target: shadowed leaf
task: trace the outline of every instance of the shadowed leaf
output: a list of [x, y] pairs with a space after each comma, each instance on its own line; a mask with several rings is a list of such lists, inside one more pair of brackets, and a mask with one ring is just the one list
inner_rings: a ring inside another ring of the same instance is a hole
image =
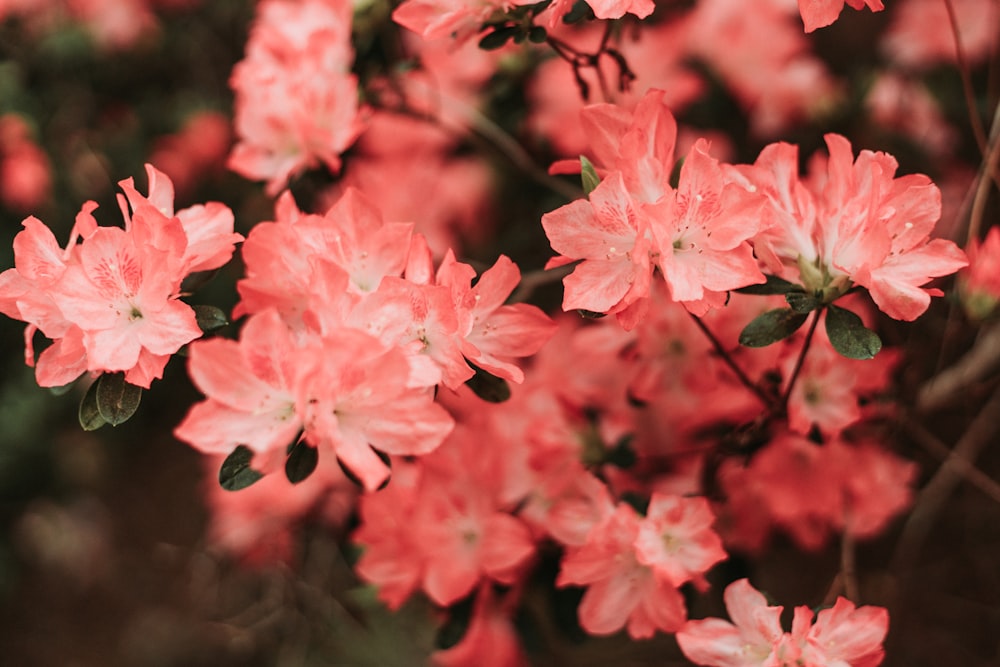
[[300, 440], [292, 446], [285, 463], [285, 473], [287, 478], [292, 484], [296, 484], [308, 478], [316, 469], [318, 462], [318, 451], [316, 447], [311, 446], [303, 440]]
[[798, 313], [790, 308], [782, 308], [768, 311], [755, 318], [741, 332], [739, 338], [739, 344], [749, 347], [764, 347], [784, 339], [791, 335], [800, 328], [807, 318], [806, 314]]
[[123, 423], [133, 416], [137, 410], [142, 396], [142, 388], [125, 381], [123, 372], [105, 373], [96, 381], [96, 405], [101, 417], [105, 421], [113, 426], [117, 426]]
[[230, 455], [224, 460], [219, 473], [219, 482], [223, 489], [230, 491], [236, 491], [250, 486], [263, 477], [262, 473], [250, 467], [254, 454], [246, 445], [238, 445]]
[[78, 416], [81, 427], [87, 431], [92, 431], [97, 429], [106, 424], [106, 421], [100, 414], [97, 403], [97, 380], [91, 384], [79, 406]]
[[873, 331], [865, 327], [860, 317], [851, 311], [831, 305], [827, 307], [826, 320], [826, 329], [830, 342], [836, 351], [847, 358], [862, 360], [873, 358], [881, 349], [882, 343], [878, 335]]

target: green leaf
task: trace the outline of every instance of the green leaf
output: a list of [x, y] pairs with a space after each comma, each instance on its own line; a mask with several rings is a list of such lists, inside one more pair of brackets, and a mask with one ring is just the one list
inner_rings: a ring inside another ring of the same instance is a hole
[[741, 332], [739, 338], [739, 344], [749, 347], [764, 347], [784, 339], [791, 335], [800, 328], [807, 318], [806, 314], [798, 313], [790, 308], [782, 308], [768, 311], [755, 318]]
[[104, 421], [113, 426], [117, 426], [123, 423], [133, 416], [137, 410], [142, 396], [142, 388], [125, 381], [123, 372], [103, 373], [96, 382], [96, 404], [101, 417]]
[[581, 169], [581, 174], [582, 186], [585, 194], [588, 195], [600, 184], [600, 179], [593, 164], [584, 156], [580, 155]]
[[219, 482], [223, 489], [230, 491], [236, 491], [250, 486], [262, 478], [262, 473], [250, 467], [254, 454], [246, 445], [238, 445], [222, 464], [219, 474]]
[[485, 401], [493, 403], [500, 403], [509, 399], [511, 395], [510, 388], [505, 379], [497, 377], [466, 360], [475, 372], [474, 376], [465, 383], [475, 394]]
[[97, 390], [98, 380], [91, 384], [82, 400], [79, 406], [78, 416], [81, 427], [86, 431], [94, 431], [107, 423], [100, 413], [97, 402]]
[[544, 0], [529, 6], [527, 8], [532, 16], [536, 16], [546, 9], [552, 4], [552, 0]]
[[768, 295], [785, 294], [793, 290], [802, 290], [802, 287], [776, 276], [770, 275], [765, 275], [767, 281], [762, 284], [749, 285], [745, 287], [735, 290], [737, 293], [756, 295]]
[[209, 305], [194, 305], [193, 308], [195, 312], [197, 324], [203, 333], [207, 333], [230, 324], [225, 314], [220, 308]]
[[457, 645], [466, 634], [471, 622], [477, 595], [469, 595], [448, 607], [448, 618], [440, 628], [435, 641], [435, 646], [440, 649], [448, 649]]
[[548, 37], [546, 29], [541, 26], [532, 26], [528, 33], [528, 40], [533, 43], [537, 44], [544, 43]]
[[622, 469], [628, 469], [633, 467], [637, 461], [637, 454], [632, 446], [633, 436], [630, 434], [622, 437], [614, 447], [607, 452], [605, 460], [609, 464]]
[[591, 20], [595, 18], [594, 13], [589, 4], [584, 0], [577, 0], [570, 11], [564, 15], [562, 19], [563, 23], [571, 25], [577, 23], [587, 20]]
[[862, 360], [873, 358], [881, 349], [882, 343], [878, 335], [873, 331], [865, 327], [860, 317], [851, 311], [831, 305], [827, 307], [826, 320], [826, 329], [830, 342], [836, 351], [847, 358]]
[[303, 440], [300, 440], [292, 446], [285, 463], [285, 473], [287, 478], [292, 484], [296, 484], [306, 479], [315, 471], [318, 463], [318, 451], [316, 447], [311, 446]]
[[798, 290], [793, 290], [785, 293], [785, 298], [790, 307], [796, 312], [802, 314], [807, 314], [820, 307], [821, 303], [815, 296], [804, 291]]
[[518, 33], [518, 27], [497, 27], [491, 32], [482, 37], [478, 46], [484, 50], [494, 50], [502, 48], [506, 43]]
[[577, 313], [582, 317], [586, 319], [600, 319], [605, 317], [608, 315], [605, 313], [585, 310], [583, 309], [577, 309]]

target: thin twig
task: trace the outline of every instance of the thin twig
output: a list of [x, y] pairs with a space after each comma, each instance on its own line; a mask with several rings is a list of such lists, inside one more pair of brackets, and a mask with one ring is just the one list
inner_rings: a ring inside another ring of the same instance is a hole
[[927, 412], [945, 405], [971, 385], [986, 378], [1000, 366], [1000, 326], [995, 325], [983, 330], [975, 345], [959, 360], [924, 383], [918, 392], [915, 406], [917, 412]]
[[911, 416], [907, 416], [901, 422], [902, 428], [923, 448], [943, 462], [954, 467], [957, 473], [963, 476], [964, 480], [981, 491], [996, 502], [1000, 504], [1000, 484], [984, 473], [954, 450], [949, 447], [921, 424]]
[[823, 606], [834, 604], [837, 597], [842, 591], [845, 597], [853, 601], [860, 601], [860, 590], [857, 582], [855, 548], [855, 540], [851, 530], [849, 512], [845, 519], [845, 527], [841, 535], [840, 568], [833, 580], [823, 601]]
[[[533, 180], [571, 201], [585, 197], [582, 188], [575, 187], [566, 181], [551, 175], [537, 165], [529, 153], [501, 127], [473, 106], [457, 98], [438, 91], [427, 91], [437, 97], [439, 108], [447, 103], [452, 110], [458, 111], [474, 132], [484, 139], [503, 154], [513, 165], [526, 174]], [[460, 130], [435, 115], [421, 112], [407, 106], [404, 101], [402, 108], [393, 108], [389, 110], [432, 123], [453, 134], [459, 134]]]
[[1000, 104], [997, 104], [991, 124], [989, 144], [982, 163], [970, 214], [969, 225], [966, 237], [966, 247], [974, 239], [978, 239], [985, 211], [991, 180], [1000, 187], [1000, 133]]
[[987, 147], [986, 134], [976, 108], [975, 96], [970, 75], [970, 70], [960, 35], [957, 18], [953, 5], [952, 0], [944, 0], [954, 41], [965, 102], [969, 113], [972, 129], [981, 154], [985, 157], [987, 153]]
[[799, 376], [812, 341], [822, 312], [822, 308], [813, 311], [813, 317], [801, 350], [795, 365], [787, 387], [780, 400], [778, 405], [779, 409], [783, 411], [787, 405], [793, 389], [797, 381]]
[[900, 566], [910, 563], [928, 536], [938, 515], [950, 495], [963, 478], [960, 461], [964, 461], [971, 466], [982, 449], [994, 439], [1000, 426], [997, 416], [1000, 411], [1000, 389], [997, 389], [970, 424], [947, 459], [940, 467], [918, 496], [898, 542], [893, 561], [895, 571]]
[[771, 407], [772, 401], [757, 385], [753, 383], [743, 370], [736, 364], [729, 353], [714, 334], [699, 317], [689, 312], [696, 324], [709, 340], [718, 354], [727, 365], [736, 375], [740, 382], [768, 407]]

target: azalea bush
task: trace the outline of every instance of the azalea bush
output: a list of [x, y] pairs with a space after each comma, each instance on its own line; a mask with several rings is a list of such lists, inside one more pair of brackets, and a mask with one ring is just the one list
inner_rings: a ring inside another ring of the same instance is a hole
[[[1000, 5], [994, 0], [819, 1], [569, 2], [268, 0], [240, 3], [158, 0], [0, 2], [0, 213], [9, 247], [0, 282], [9, 365], [0, 399], [10, 441], [0, 462], [8, 534], [0, 548], [0, 581], [20, 624], [49, 612], [37, 590], [60, 585], [73, 600], [111, 599], [102, 629], [79, 642], [110, 643], [121, 664], [514, 665], [664, 664], [871, 667], [881, 664], [989, 664], [996, 659], [1000, 494], [997, 459], [1000, 272], [1000, 109], [992, 76], [1000, 62]], [[31, 631], [10, 635], [21, 661], [64, 662], [86, 652], [35, 643]], [[151, 574], [152, 598], [130, 584], [129, 566]]]

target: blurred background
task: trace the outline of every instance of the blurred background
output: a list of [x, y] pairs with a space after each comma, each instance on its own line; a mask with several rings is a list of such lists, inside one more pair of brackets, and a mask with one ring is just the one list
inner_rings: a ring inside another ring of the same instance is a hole
[[[198, 395], [177, 357], [143, 397], [137, 416], [121, 426], [86, 433], [76, 419], [85, 384], [60, 392], [39, 388], [24, 361], [23, 324], [3, 317], [0, 330], [0, 663], [18, 667], [256, 665], [416, 665], [448, 639], [441, 614], [415, 600], [394, 615], [384, 610], [351, 573], [350, 516], [309, 509], [286, 519], [240, 515], [236, 524], [212, 530], [208, 506], [220, 507], [216, 461], [210, 461], [170, 435]], [[25, 215], [40, 217], [64, 243], [82, 202], [95, 199], [101, 224], [118, 224], [117, 181], [132, 176], [145, 191], [144, 163], [151, 162], [174, 179], [178, 208], [214, 199], [232, 207], [241, 234], [272, 215], [272, 202], [261, 186], [225, 169], [234, 140], [229, 76], [242, 56], [255, 9], [251, 0], [0, 1], [0, 270], [13, 266], [12, 242]], [[880, 15], [848, 10], [837, 24], [805, 37], [797, 24], [794, 51], [805, 59], [783, 75], [786, 85], [801, 68], [821, 67], [794, 92], [765, 79], [758, 90], [741, 88], [730, 60], [742, 58], [733, 42], [671, 54], [694, 83], [678, 100], [678, 117], [686, 127], [717, 138], [716, 147], [731, 161], [752, 161], [763, 145], [778, 138], [800, 143], [803, 157], [822, 145], [823, 132], [842, 132], [858, 147], [887, 150], [899, 158], [902, 173], [927, 172], [943, 190], [946, 205], [940, 233], [964, 244], [963, 222], [980, 157], [954, 55], [905, 54], [904, 11], [920, 2], [898, 0]], [[869, 602], [890, 607], [887, 665], [997, 665], [1000, 656], [1000, 501], [969, 481], [967, 470], [925, 504], [915, 526], [901, 519], [884, 537], [858, 546], [857, 569]], [[540, 268], [551, 254], [538, 219], [567, 200], [536, 177], [526, 179], [517, 151], [482, 138], [463, 142], [452, 152], [482, 160], [490, 174], [481, 228], [456, 233], [460, 257], [482, 264], [506, 252], [526, 271]], [[533, 116], [552, 90], [579, 107], [575, 86], [542, 79], [554, 61], [535, 51], [505, 58], [503, 67], [477, 84], [481, 112], [537, 166], [574, 153], [571, 140], [551, 132], [552, 117]], [[949, 449], [977, 418], [991, 444], [982, 447], [975, 465], [987, 478], [1000, 479], [999, 413], [981, 414], [1000, 377], [992, 370], [898, 437], [897, 451], [920, 464], [919, 486], [933, 479]], [[881, 325], [884, 339], [907, 350], [898, 383], [904, 404], [922, 380], [960, 357], [992, 326], [949, 316], [943, 299], [915, 326]], [[672, 637], [632, 643], [623, 637], [587, 638], [557, 623], [551, 628], [522, 628], [537, 665], [684, 665]], [[754, 567], [757, 585], [790, 607], [821, 595], [839, 561], [838, 546], [808, 554], [780, 540]], [[1000, 91], [999, 22], [969, 20], [966, 57], [977, 113], [989, 121]], [[358, 9], [356, 72], [393, 65], [399, 33], [388, 20], [388, 7], [375, 2]], [[231, 311], [241, 270], [237, 259], [197, 292], [197, 301]], [[337, 178], [315, 169], [290, 184], [304, 208]], [[665, 27], [694, 10], [696, 3], [668, 3], [653, 19]], [[990, 0], [958, 3], [969, 16], [1000, 17]], [[558, 284], [537, 291], [534, 301], [553, 310], [559, 306]], [[692, 616], [722, 613], [717, 595], [692, 609]], [[243, 521], [255, 528], [252, 548], [232, 537]], [[554, 614], [572, 615], [574, 599], [554, 602]], [[634, 51], [636, 72], [659, 58]], [[983, 219], [997, 221], [995, 190]], [[812, 103], [778, 104], [781, 94]], [[361, 158], [347, 151], [345, 174]], [[738, 556], [722, 568], [744, 568]]]

